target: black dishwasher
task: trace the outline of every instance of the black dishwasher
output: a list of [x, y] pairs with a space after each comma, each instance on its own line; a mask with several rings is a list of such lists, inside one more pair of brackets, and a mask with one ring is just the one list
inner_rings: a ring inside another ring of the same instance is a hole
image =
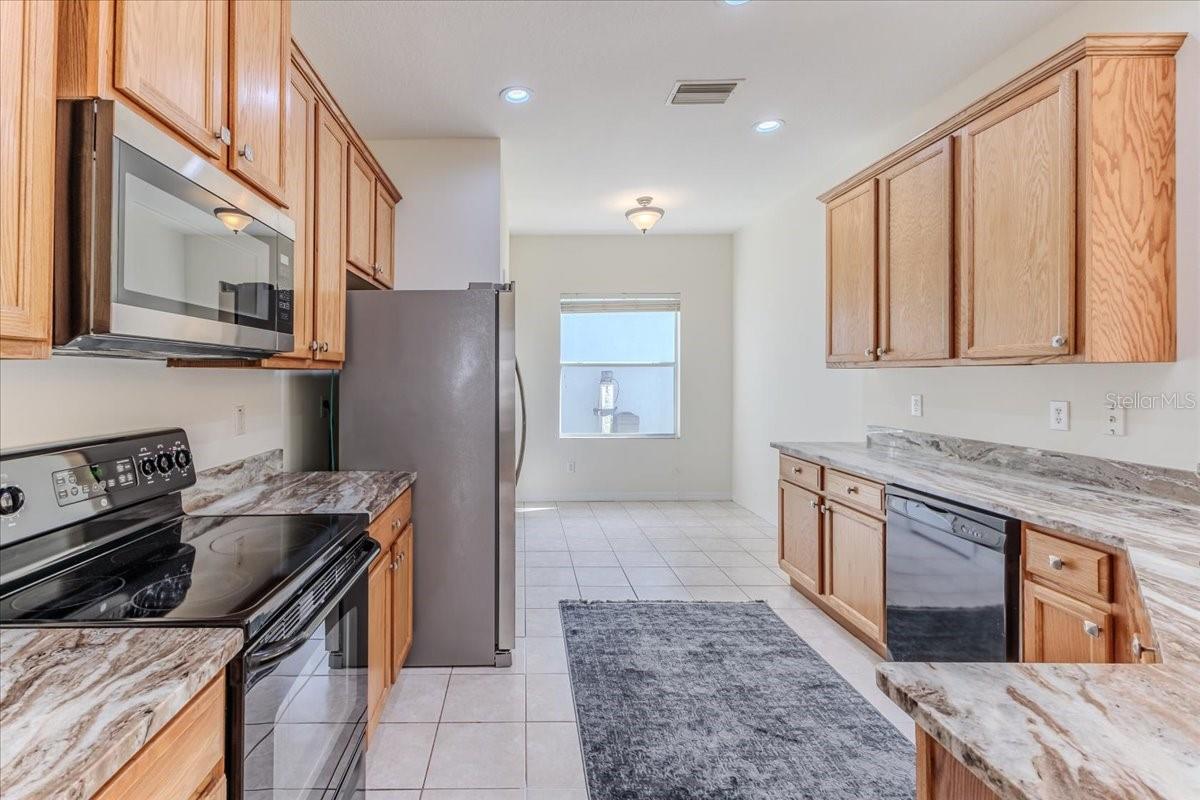
[[975, 662], [1017, 661], [1019, 656], [1019, 562], [1020, 522], [902, 487], [889, 484], [887, 491], [886, 570], [886, 636], [889, 659], [896, 661]]

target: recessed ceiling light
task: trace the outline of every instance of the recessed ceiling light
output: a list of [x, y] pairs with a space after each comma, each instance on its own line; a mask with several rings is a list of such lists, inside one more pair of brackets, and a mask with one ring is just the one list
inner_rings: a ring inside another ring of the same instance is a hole
[[761, 134], [768, 134], [776, 132], [783, 127], [784, 121], [780, 119], [770, 119], [756, 122], [753, 126], [754, 131]]
[[500, 96], [503, 100], [511, 104], [523, 104], [527, 102], [533, 97], [533, 91], [525, 87], [517, 86], [510, 86], [501, 91]]

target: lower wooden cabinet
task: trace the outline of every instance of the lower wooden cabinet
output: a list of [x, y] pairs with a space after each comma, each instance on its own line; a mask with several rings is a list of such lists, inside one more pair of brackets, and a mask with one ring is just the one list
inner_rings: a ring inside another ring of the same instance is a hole
[[884, 614], [885, 608], [884, 585], [884, 522], [835, 502], [826, 501], [825, 506], [824, 546], [825, 575], [822, 595], [833, 608], [870, 638], [882, 643], [884, 639]]
[[1112, 659], [1112, 645], [1113, 635], [1111, 614], [1073, 598], [1062, 592], [1026, 580], [1024, 587], [1024, 631], [1025, 661], [1049, 663], [1110, 663]]
[[411, 649], [413, 638], [413, 554], [414, 528], [410, 521], [412, 504], [411, 491], [406, 491], [373, 522], [367, 533], [382, 547], [368, 573], [368, 712], [367, 741], [369, 745], [391, 687], [395, 683]]
[[916, 730], [916, 800], [998, 800], [998, 796], [926, 732], [918, 726]]
[[223, 800], [226, 796], [225, 766], [226, 718], [226, 678], [223, 670], [173, 718], [93, 796], [93, 800], [161, 800], [165, 798], [198, 798], [202, 800]]
[[779, 553], [780, 567], [794, 580], [813, 593], [821, 594], [822, 589], [822, 530], [823, 504], [820, 496], [782, 479], [779, 483]]

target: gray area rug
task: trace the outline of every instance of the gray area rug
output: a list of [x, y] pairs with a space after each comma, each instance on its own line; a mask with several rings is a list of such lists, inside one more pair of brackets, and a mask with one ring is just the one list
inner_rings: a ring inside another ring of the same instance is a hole
[[764, 603], [706, 602], [564, 602], [560, 604], [590, 800], [694, 800], [740, 798], [779, 800], [911, 800], [914, 795], [915, 756], [913, 746]]

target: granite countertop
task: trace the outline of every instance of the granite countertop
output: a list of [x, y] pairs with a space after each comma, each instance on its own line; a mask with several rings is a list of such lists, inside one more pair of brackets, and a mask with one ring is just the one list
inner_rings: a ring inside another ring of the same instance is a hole
[[1185, 471], [1160, 471], [1117, 462], [1105, 475], [1085, 476], [1088, 469], [1102, 471], [1099, 459], [1070, 457], [1028, 450], [1029, 459], [983, 454], [984, 444], [940, 452], [926, 441], [906, 441], [904, 436], [888, 435], [862, 443], [772, 443], [780, 452], [883, 482], [896, 484], [1125, 549], [1150, 618], [1162, 663], [1155, 665], [884, 663], [877, 668], [877, 683], [925, 729], [1002, 798], [1052, 800], [1116, 798], [1200, 798], [1200, 501], [1200, 483]]
[[0, 795], [6, 800], [91, 797], [171, 719], [236, 656], [242, 645], [242, 633], [235, 629], [171, 628], [0, 628]]
[[372, 521], [416, 481], [416, 473], [399, 471], [356, 471], [278, 472], [264, 476], [258, 481], [232, 491], [223, 490], [219, 483], [202, 480], [198, 489], [185, 494], [185, 511], [190, 514], [209, 515], [325, 514], [366, 513]]

